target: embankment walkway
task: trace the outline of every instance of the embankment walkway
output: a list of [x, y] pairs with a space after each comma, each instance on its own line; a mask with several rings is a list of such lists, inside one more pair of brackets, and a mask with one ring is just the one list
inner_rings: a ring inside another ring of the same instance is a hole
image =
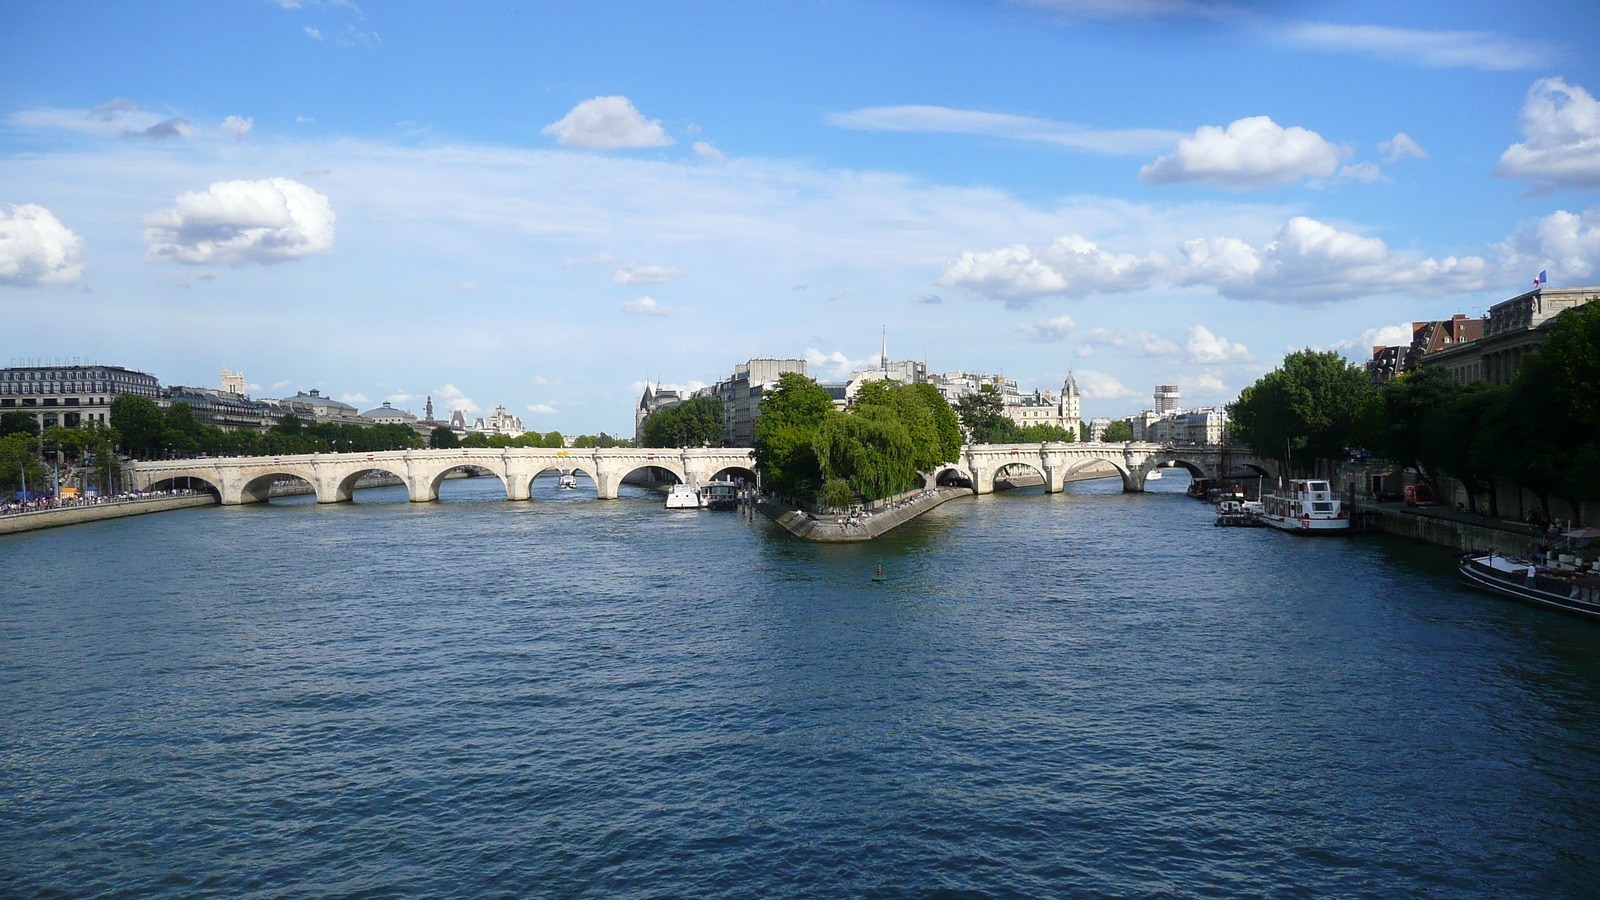
[[800, 539], [821, 542], [850, 542], [871, 540], [950, 500], [974, 496], [970, 488], [942, 487], [920, 493], [888, 509], [862, 516], [832, 515], [818, 516], [764, 499], [758, 502], [758, 510]]
[[215, 496], [205, 492], [191, 494], [91, 503], [67, 507], [18, 513], [0, 516], [0, 535], [10, 534], [183, 508], [214, 505], [218, 502]]

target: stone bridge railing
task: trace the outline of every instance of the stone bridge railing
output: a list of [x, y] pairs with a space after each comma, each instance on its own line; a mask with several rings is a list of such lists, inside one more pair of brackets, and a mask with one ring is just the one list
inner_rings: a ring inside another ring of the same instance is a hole
[[1238, 468], [1250, 468], [1269, 478], [1276, 477], [1277, 462], [1259, 458], [1251, 449], [1237, 446], [1183, 446], [1132, 442], [1128, 443], [1062, 443], [969, 445], [962, 448], [960, 460], [943, 466], [926, 477], [931, 487], [944, 473], [957, 472], [969, 479], [976, 494], [992, 493], [997, 475], [1008, 466], [1027, 466], [1044, 478], [1046, 492], [1060, 492], [1071, 476], [1110, 465], [1122, 479], [1124, 491], [1143, 491], [1146, 478], [1157, 468], [1183, 467], [1197, 478], [1219, 479]]
[[224, 506], [266, 501], [273, 482], [284, 476], [300, 477], [313, 486], [319, 503], [349, 501], [359, 478], [370, 472], [390, 473], [404, 482], [414, 503], [437, 500], [440, 485], [449, 473], [468, 466], [489, 470], [503, 482], [508, 500], [528, 500], [533, 479], [545, 471], [581, 472], [594, 480], [600, 499], [615, 499], [623, 479], [639, 469], [653, 467], [669, 471], [681, 481], [695, 486], [730, 468], [749, 471], [754, 461], [747, 449], [554, 449], [538, 448], [462, 449], [307, 454], [276, 457], [205, 458], [134, 463], [132, 475], [138, 489], [201, 482], [216, 490]]

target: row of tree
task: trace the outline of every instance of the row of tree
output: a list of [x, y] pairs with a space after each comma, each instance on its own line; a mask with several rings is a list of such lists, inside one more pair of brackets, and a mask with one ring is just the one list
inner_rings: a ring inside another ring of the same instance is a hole
[[1281, 366], [1244, 390], [1229, 408], [1233, 438], [1296, 471], [1315, 471], [1321, 463], [1341, 462], [1354, 452], [1367, 451], [1416, 470], [1438, 493], [1441, 475], [1457, 479], [1475, 509], [1486, 499], [1489, 513], [1498, 516], [1497, 491], [1502, 483], [1527, 488], [1539, 498], [1548, 519], [1550, 497], [1562, 498], [1577, 512], [1581, 501], [1600, 501], [1600, 348], [1600, 301], [1566, 311], [1551, 326], [1548, 340], [1534, 355], [1525, 358], [1512, 384], [1459, 383], [1444, 368], [1429, 365], [1374, 388], [1365, 372], [1334, 353], [1307, 350], [1289, 354]]
[[1086, 438], [1085, 429], [1081, 425], [1079, 434], [1054, 425], [1021, 426], [1006, 414], [1003, 395], [993, 384], [983, 384], [977, 392], [960, 397], [955, 404], [955, 410], [964, 429], [974, 443], [1021, 443], [1072, 442]]
[[656, 448], [679, 448], [720, 446], [724, 434], [725, 422], [722, 400], [714, 397], [696, 397], [678, 404], [653, 411], [643, 423], [641, 434], [642, 446]]
[[918, 487], [923, 473], [957, 457], [963, 439], [956, 415], [935, 387], [925, 384], [902, 385], [881, 380], [863, 383], [847, 411], [835, 410], [830, 394], [811, 379], [796, 373], [783, 373], [775, 387], [765, 392], [753, 452], [767, 488], [785, 495], [820, 499], [825, 505], [843, 508], [858, 498], [875, 500]]

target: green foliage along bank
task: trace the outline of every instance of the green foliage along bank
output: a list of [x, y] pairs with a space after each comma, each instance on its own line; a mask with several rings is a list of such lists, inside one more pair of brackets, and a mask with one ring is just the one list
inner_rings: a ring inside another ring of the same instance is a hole
[[959, 398], [954, 410], [962, 426], [975, 444], [1015, 443], [1076, 442], [1080, 435], [1058, 426], [1040, 424], [1021, 427], [1005, 413], [1004, 399], [997, 387], [991, 384], [983, 384], [977, 392]]
[[1512, 384], [1459, 383], [1442, 367], [1427, 366], [1374, 388], [1365, 373], [1334, 354], [1307, 350], [1289, 354], [1279, 368], [1245, 389], [1229, 408], [1234, 439], [1299, 471], [1314, 471], [1318, 463], [1343, 461], [1353, 449], [1371, 452], [1414, 470], [1439, 493], [1439, 478], [1447, 476], [1460, 482], [1472, 507], [1498, 516], [1497, 491], [1502, 485], [1529, 489], [1539, 499], [1548, 520], [1552, 496], [1564, 500], [1576, 513], [1584, 502], [1600, 502], [1600, 364], [1600, 302], [1592, 302], [1563, 313], [1550, 325], [1549, 340], [1523, 363]]
[[724, 413], [722, 400], [714, 397], [697, 397], [675, 405], [655, 410], [644, 421], [642, 431], [642, 446], [655, 448], [682, 448], [720, 446], [724, 432]]
[[796, 373], [785, 373], [764, 397], [753, 453], [767, 488], [783, 495], [817, 499], [832, 508], [847, 505], [846, 500], [875, 500], [921, 486], [921, 474], [957, 457], [962, 441], [957, 416], [932, 385], [903, 385], [879, 380], [863, 383], [847, 411], [835, 411], [830, 395], [814, 381]]

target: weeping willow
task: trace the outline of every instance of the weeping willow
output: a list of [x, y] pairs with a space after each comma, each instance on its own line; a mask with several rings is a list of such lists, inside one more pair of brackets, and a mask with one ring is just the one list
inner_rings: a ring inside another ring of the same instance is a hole
[[819, 426], [812, 444], [825, 479], [844, 478], [859, 495], [868, 500], [879, 499], [914, 488], [922, 482], [916, 466], [917, 456], [910, 432], [904, 423], [892, 410], [876, 407], [866, 407], [849, 414], [831, 412]]

